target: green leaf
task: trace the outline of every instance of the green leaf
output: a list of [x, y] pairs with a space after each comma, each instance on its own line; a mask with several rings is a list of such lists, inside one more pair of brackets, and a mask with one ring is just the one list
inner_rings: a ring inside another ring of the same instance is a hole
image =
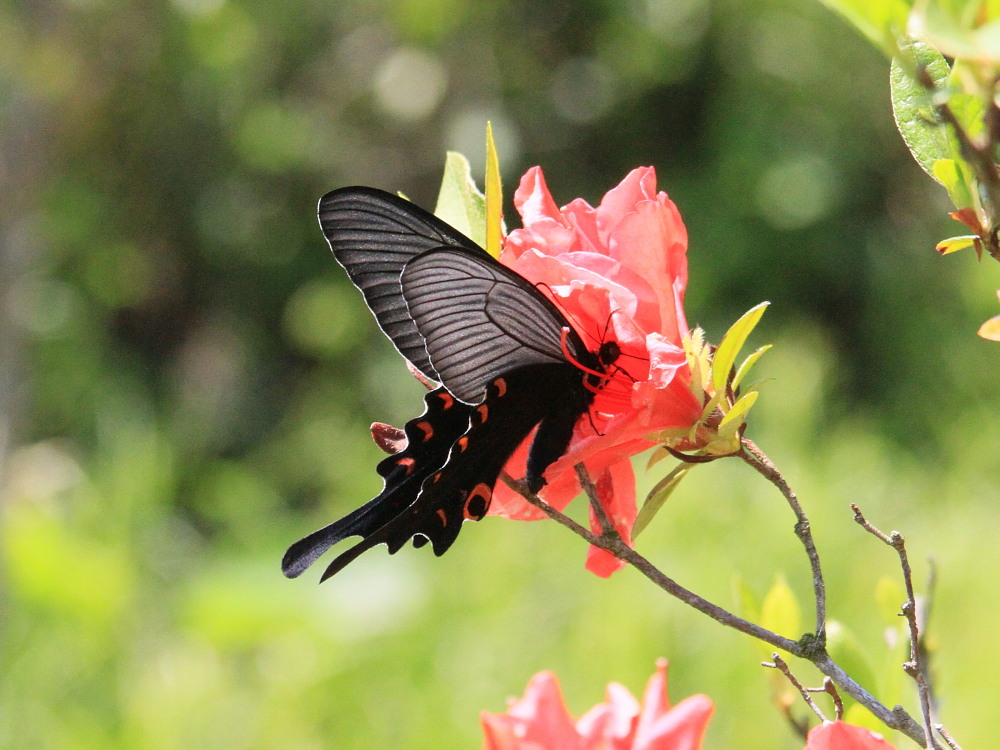
[[[663, 460], [673, 457], [671, 453], [661, 446], [653, 449], [647, 462], [646, 469], [647, 471]], [[678, 437], [686, 431], [682, 429], [678, 429], [677, 431]]]
[[749, 372], [753, 366], [762, 355], [773, 346], [769, 344], [759, 348], [745, 359], [738, 368], [732, 384], [734, 390], [738, 388], [743, 379]]
[[[734, 598], [737, 603], [737, 614], [749, 621], [756, 622], [760, 620], [760, 604], [756, 596], [744, 578], [738, 573], [734, 573], [733, 582], [734, 594]], [[764, 644], [770, 654], [772, 648], [768, 645]]]
[[976, 333], [981, 337], [991, 341], [1000, 341], [1000, 316], [995, 316], [982, 324]]
[[900, 615], [903, 603], [907, 600], [907, 594], [901, 581], [894, 577], [884, 576], [877, 581], [875, 596], [878, 610], [885, 627], [897, 627], [901, 621]]
[[794, 593], [788, 585], [784, 577], [779, 574], [771, 588], [765, 596], [761, 607], [760, 624], [767, 629], [784, 636], [795, 639], [802, 633], [800, 608]]
[[951, 158], [939, 159], [932, 164], [932, 174], [946, 189], [953, 204], [957, 209], [974, 207], [969, 182], [965, 175], [965, 171], [959, 162]]
[[831, 657], [853, 678], [870, 692], [877, 695], [880, 687], [876, 673], [856, 636], [840, 622], [832, 620], [827, 622], [827, 649]]
[[945, 127], [939, 122], [931, 96], [915, 75], [919, 67], [924, 67], [937, 88], [947, 86], [950, 68], [944, 57], [935, 49], [924, 42], [910, 40], [903, 47], [900, 55], [893, 58], [890, 74], [890, 87], [893, 112], [898, 129], [911, 153], [922, 168], [931, 176], [941, 181], [934, 171], [934, 162], [951, 157], [952, 153]]
[[841, 15], [876, 46], [891, 55], [894, 48], [893, 40], [905, 31], [911, 3], [904, 0], [821, 0], [825, 5]]
[[456, 152], [447, 152], [443, 177], [434, 213], [439, 218], [457, 229], [481, 246], [485, 246], [486, 238], [486, 211], [485, 198], [472, 179], [470, 165], [466, 157]]
[[681, 481], [693, 467], [693, 464], [681, 464], [675, 468], [650, 491], [638, 514], [632, 530], [632, 535], [635, 539], [649, 524]]
[[486, 131], [486, 173], [485, 178], [486, 200], [486, 242], [485, 247], [488, 253], [495, 258], [499, 259], [502, 245], [502, 191], [499, 161], [492, 133], [491, 123], [487, 122]]
[[739, 426], [744, 420], [745, 415], [753, 405], [758, 397], [759, 393], [755, 391], [751, 391], [746, 393], [737, 400], [726, 415], [722, 419], [719, 426], [721, 428], [732, 422]]
[[970, 247], [974, 247], [980, 239], [977, 235], [963, 235], [946, 239], [938, 242], [935, 249], [942, 255], [953, 253]]
[[712, 366], [712, 382], [717, 395], [724, 392], [729, 373], [732, 369], [735, 359], [746, 340], [759, 321], [770, 302], [763, 302], [752, 308], [730, 327], [715, 353]]

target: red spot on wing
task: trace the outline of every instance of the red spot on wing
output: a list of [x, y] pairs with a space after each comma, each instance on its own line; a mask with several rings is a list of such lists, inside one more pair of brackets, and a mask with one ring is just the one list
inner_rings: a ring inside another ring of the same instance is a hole
[[456, 446], [460, 452], [464, 452], [468, 445], [469, 440], [467, 436], [461, 436], [456, 442]]
[[437, 509], [436, 513], [440, 520], [443, 526], [447, 526], [448, 519], [446, 514], [443, 509]]
[[439, 398], [441, 401], [442, 408], [446, 410], [450, 409], [454, 404], [454, 400], [452, 396], [447, 393], [443, 392], [439, 394]]
[[479, 520], [486, 515], [490, 505], [492, 494], [492, 488], [485, 483], [479, 483], [473, 489], [467, 497], [464, 506], [464, 518], [471, 520]]
[[506, 394], [507, 390], [507, 386], [506, 382], [504, 378], [497, 378], [493, 383], [497, 390], [497, 398], [502, 397]]
[[434, 434], [434, 430], [430, 422], [426, 421], [422, 421], [417, 423], [416, 423], [415, 427], [421, 430], [424, 434], [423, 441], [429, 440]]
[[415, 463], [415, 459], [411, 457], [405, 457], [397, 460], [397, 466], [400, 466], [404, 468], [407, 474], [410, 474], [413, 470]]
[[489, 410], [487, 404], [483, 404], [476, 408], [476, 411], [479, 416], [480, 423], [485, 423], [488, 418], [488, 414]]

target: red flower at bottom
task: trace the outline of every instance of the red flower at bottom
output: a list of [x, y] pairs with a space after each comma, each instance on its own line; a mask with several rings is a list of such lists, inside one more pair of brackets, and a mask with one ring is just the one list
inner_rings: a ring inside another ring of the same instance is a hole
[[894, 750], [893, 746], [882, 738], [879, 734], [867, 729], [838, 721], [836, 722], [826, 722], [814, 728], [809, 732], [806, 745], [804, 750]]
[[557, 677], [551, 672], [540, 672], [530, 680], [523, 698], [512, 702], [506, 714], [483, 713], [484, 750], [699, 750], [714, 707], [710, 699], [703, 695], [690, 696], [672, 708], [668, 702], [666, 677], [667, 660], [657, 660], [657, 671], [649, 680], [641, 704], [621, 685], [612, 682], [607, 689], [607, 701], [594, 707], [575, 722], [567, 711]]

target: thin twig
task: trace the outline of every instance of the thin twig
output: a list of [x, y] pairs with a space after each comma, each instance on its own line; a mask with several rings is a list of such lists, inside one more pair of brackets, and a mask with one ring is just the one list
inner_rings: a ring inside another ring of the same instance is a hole
[[612, 522], [603, 506], [599, 501], [599, 496], [596, 487], [583, 464], [576, 464], [575, 469], [582, 487], [590, 502], [591, 509], [598, 522], [604, 536], [612, 538], [620, 538], [619, 533]]
[[821, 568], [820, 559], [812, 537], [810, 522], [795, 494], [771, 461], [751, 440], [742, 437], [742, 443], [745, 450], [738, 454], [740, 458], [777, 487], [785, 498], [796, 518], [795, 532], [806, 550], [812, 572], [816, 614], [816, 624], [815, 635], [818, 643], [825, 646], [826, 599], [825, 584]]
[[[664, 591], [727, 627], [737, 630], [812, 663], [841, 689], [862, 705], [889, 728], [899, 731], [920, 744], [925, 742], [925, 734], [920, 725], [900, 706], [889, 709], [861, 686], [830, 658], [824, 647], [813, 638], [804, 638], [794, 641], [741, 618], [688, 590], [667, 576], [620, 538], [612, 538], [595, 534], [530, 492], [525, 485], [504, 474], [502, 478], [509, 487], [547, 515], [595, 546], [606, 550], [635, 568]], [[583, 487], [592, 494], [588, 497], [592, 503], [598, 501], [591, 482]]]
[[962, 750], [961, 746], [956, 742], [944, 726], [941, 723], [933, 725], [936, 730], [942, 737], [951, 750]]
[[895, 550], [899, 556], [907, 597], [901, 608], [902, 614], [907, 620], [910, 636], [910, 658], [903, 666], [903, 670], [916, 681], [924, 724], [927, 750], [941, 750], [934, 737], [932, 714], [932, 696], [931, 685], [926, 676], [925, 654], [921, 644], [920, 632], [918, 624], [916, 599], [912, 581], [912, 572], [905, 547], [905, 541], [902, 535], [896, 531], [886, 534], [868, 522], [856, 504], [850, 504], [854, 514], [854, 520], [868, 532]]
[[[505, 477], [504, 481], [530, 503], [595, 546], [605, 550], [634, 567], [660, 588], [681, 601], [724, 625], [745, 633], [797, 656], [801, 656], [802, 648], [799, 643], [748, 621], [705, 599], [685, 588], [664, 574], [645, 558], [626, 544], [619, 536], [609, 537], [595, 534], [554, 508], [539, 497], [529, 492], [524, 484]], [[589, 488], [593, 490], [593, 484], [588, 482]]]
[[818, 706], [813, 700], [811, 694], [811, 690], [803, 686], [795, 677], [786, 663], [777, 652], [772, 654], [772, 662], [761, 662], [762, 666], [770, 668], [777, 668], [786, 678], [799, 692], [805, 703], [816, 715], [823, 722], [829, 721]]
[[837, 722], [843, 718], [844, 710], [843, 700], [830, 677], [824, 677], [823, 688], [806, 688], [813, 692], [824, 692], [830, 695], [834, 705], [835, 715]]

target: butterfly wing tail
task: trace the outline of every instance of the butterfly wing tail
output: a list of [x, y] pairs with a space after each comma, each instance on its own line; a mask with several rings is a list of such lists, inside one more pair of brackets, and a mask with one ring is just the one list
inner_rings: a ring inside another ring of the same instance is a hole
[[331, 547], [347, 537], [358, 535], [365, 535], [372, 530], [372, 511], [374, 500], [344, 517], [312, 533], [290, 546], [282, 560], [282, 571], [287, 578], [297, 578]]

